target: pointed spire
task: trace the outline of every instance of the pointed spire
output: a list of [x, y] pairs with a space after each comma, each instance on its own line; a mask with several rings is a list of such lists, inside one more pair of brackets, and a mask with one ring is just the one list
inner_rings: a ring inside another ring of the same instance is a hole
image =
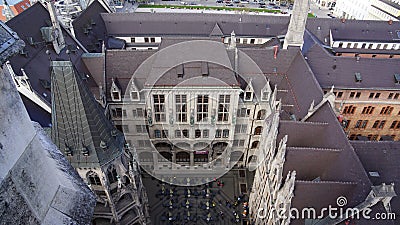
[[66, 46], [65, 43], [64, 37], [56, 14], [56, 9], [55, 9], [53, 1], [46, 1], [47, 6], [50, 16], [52, 24], [52, 28], [53, 42], [52, 40], [53, 47], [56, 53], [59, 54], [64, 47]]
[[82, 167], [101, 166], [111, 161], [122, 154], [124, 140], [122, 135], [119, 133], [113, 137], [112, 133], [116, 131], [104, 114], [104, 110], [100, 106], [80, 76], [76, 73], [75, 69], [70, 61], [52, 61], [51, 66], [52, 70], [51, 75], [52, 103], [53, 112], [52, 113], [52, 138], [55, 144], [61, 149], [65, 149], [65, 145], [69, 147], [68, 152], [64, 150], [64, 154], [71, 154], [68, 158], [74, 167]]
[[5, 13], [6, 21], [7, 21], [11, 19], [15, 16], [14, 12], [13, 12], [8, 3], [6, 0], [4, 0], [5, 9]]

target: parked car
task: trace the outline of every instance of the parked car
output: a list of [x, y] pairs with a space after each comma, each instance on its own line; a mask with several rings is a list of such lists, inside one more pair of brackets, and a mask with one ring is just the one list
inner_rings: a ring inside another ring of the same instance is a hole
[[223, 0], [217, 0], [216, 3], [223, 3]]
[[276, 6], [273, 6], [274, 9], [280, 9], [280, 6], [274, 5]]
[[266, 8], [266, 5], [259, 5], [259, 8]]
[[265, 7], [266, 3], [264, 2], [259, 2], [259, 5], [264, 5]]
[[225, 6], [231, 7], [235, 5], [231, 3], [229, 3], [225, 5]]

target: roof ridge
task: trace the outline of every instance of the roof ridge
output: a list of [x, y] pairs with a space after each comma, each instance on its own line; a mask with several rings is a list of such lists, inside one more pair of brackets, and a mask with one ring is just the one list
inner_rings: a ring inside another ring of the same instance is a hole
[[281, 120], [280, 123], [294, 123], [303, 124], [318, 125], [329, 125], [329, 123], [327, 122], [321, 122], [305, 121], [301, 121], [285, 120]]
[[305, 147], [289, 146], [291, 147], [287, 147], [287, 149], [309, 149], [319, 151], [328, 151], [339, 152], [343, 151], [343, 149], [335, 148], [331, 148], [315, 147]]
[[342, 181], [310, 181], [300, 180], [296, 180], [296, 183], [306, 183], [323, 184], [341, 184], [352, 185], [356, 185], [358, 184], [354, 182]]

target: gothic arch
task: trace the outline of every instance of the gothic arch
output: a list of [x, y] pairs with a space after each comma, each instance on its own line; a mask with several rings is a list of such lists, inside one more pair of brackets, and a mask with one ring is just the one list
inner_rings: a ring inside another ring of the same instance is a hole
[[264, 109], [260, 110], [259, 110], [257, 114], [257, 120], [264, 120], [266, 116], [266, 110]]
[[252, 141], [251, 149], [254, 149], [258, 147], [259, 143], [259, 141], [254, 141], [253, 143]]
[[262, 126], [257, 126], [254, 130], [254, 135], [260, 135], [262, 132]]
[[190, 154], [186, 152], [182, 151], [179, 151], [181, 152], [176, 153], [176, 162], [190, 162]]
[[116, 204], [116, 207], [117, 211], [121, 209], [129, 204], [133, 202], [133, 199], [130, 193], [125, 193], [127, 194], [122, 195], [119, 199]]
[[107, 170], [107, 177], [110, 184], [117, 182], [118, 178], [117, 179], [118, 175], [114, 165], [111, 165]]
[[88, 184], [93, 185], [101, 185], [101, 181], [97, 173], [93, 171], [89, 171], [86, 175], [86, 176], [88, 183]]

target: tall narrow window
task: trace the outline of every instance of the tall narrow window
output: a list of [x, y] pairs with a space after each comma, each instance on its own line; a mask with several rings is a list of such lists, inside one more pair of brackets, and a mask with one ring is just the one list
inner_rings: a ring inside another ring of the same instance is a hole
[[197, 100], [197, 121], [199, 122], [201, 121], [206, 122], [208, 118], [208, 103], [209, 99], [208, 95], [198, 95]]
[[165, 108], [165, 96], [163, 95], [153, 95], [154, 103], [154, 109], [155, 121], [158, 122], [164, 122], [166, 121]]
[[185, 95], [177, 95], [175, 96], [176, 104], [176, 118], [177, 122], [187, 122], [187, 104], [186, 106], [187, 96]]
[[218, 116], [218, 121], [220, 121], [227, 122], [229, 118], [229, 111], [230, 99], [230, 95], [220, 95], [219, 98]]
[[229, 136], [229, 130], [228, 129], [224, 129], [223, 132], [223, 138], [228, 138]]

